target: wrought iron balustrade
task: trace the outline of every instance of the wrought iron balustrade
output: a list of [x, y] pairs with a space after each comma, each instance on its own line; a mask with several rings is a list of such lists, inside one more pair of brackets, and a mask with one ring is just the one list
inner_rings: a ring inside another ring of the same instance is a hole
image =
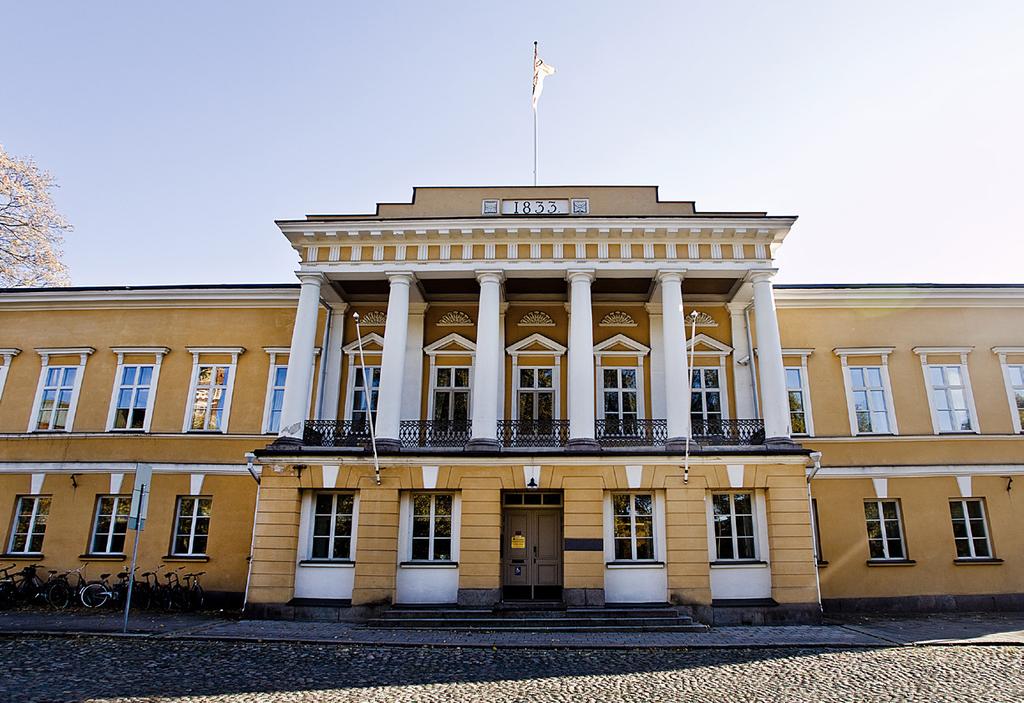
[[409, 420], [408, 420], [400, 422], [399, 438], [403, 447], [440, 447], [444, 448], [463, 447], [469, 440], [471, 436], [471, 427], [468, 421]]
[[595, 424], [596, 439], [602, 447], [659, 446], [664, 445], [667, 439], [667, 420], [661, 419], [609, 419], [597, 420]]
[[691, 437], [694, 442], [704, 445], [760, 445], [765, 443], [765, 431], [763, 419], [709, 419], [703, 420], [691, 419]]
[[303, 445], [318, 447], [344, 447], [365, 446], [369, 444], [371, 440], [369, 424], [365, 419], [358, 420], [312, 420], [304, 422]]
[[499, 420], [497, 424], [498, 438], [503, 447], [511, 448], [550, 447], [562, 447], [567, 445], [569, 430], [569, 420]]

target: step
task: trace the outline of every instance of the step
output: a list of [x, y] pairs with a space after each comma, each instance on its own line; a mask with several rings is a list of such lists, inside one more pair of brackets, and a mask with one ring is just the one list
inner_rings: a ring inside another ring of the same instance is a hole
[[[443, 627], [418, 624], [395, 629], [414, 631], [435, 631], [442, 630], [452, 632], [526, 632], [542, 634], [547, 633], [598, 632], [618, 632], [622, 633], [637, 632], [704, 632], [709, 629], [704, 625], [685, 621], [674, 624], [624, 625], [563, 625], [525, 626], [501, 622], [488, 626], [476, 626], [448, 623]], [[366, 629], [373, 629], [373, 624], [361, 626]]]
[[385, 619], [407, 620], [422, 618], [435, 619], [439, 618], [452, 619], [501, 617], [506, 619], [529, 618], [542, 618], [555, 619], [585, 617], [617, 617], [621, 618], [644, 617], [681, 617], [678, 611], [670, 607], [660, 608], [573, 608], [553, 610], [458, 609], [452, 608], [392, 608], [382, 613], [379, 617]]
[[624, 618], [612, 617], [581, 617], [552, 619], [538, 618], [489, 618], [433, 619], [421, 618], [405, 620], [397, 619], [375, 619], [368, 621], [375, 626], [396, 628], [411, 627], [429, 627], [444, 629], [451, 626], [466, 627], [487, 627], [503, 625], [521, 627], [554, 627], [570, 625], [635, 625], [640, 626], [650, 624], [688, 624], [693, 621], [686, 618], [668, 617]]

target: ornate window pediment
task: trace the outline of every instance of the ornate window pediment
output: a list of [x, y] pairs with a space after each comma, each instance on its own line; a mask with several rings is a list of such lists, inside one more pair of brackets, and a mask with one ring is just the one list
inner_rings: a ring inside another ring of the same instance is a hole
[[633, 317], [624, 311], [612, 311], [605, 315], [600, 321], [599, 326], [604, 327], [635, 327], [637, 324]]
[[432, 357], [438, 355], [473, 355], [475, 352], [475, 343], [468, 339], [456, 333], [452, 333], [424, 347], [424, 353]]
[[533, 310], [524, 315], [517, 324], [522, 327], [551, 327], [555, 326], [555, 322], [549, 314], [541, 310]]
[[594, 351], [596, 355], [613, 354], [636, 355], [642, 356], [647, 354], [650, 350], [650, 348], [622, 334], [617, 334], [610, 338], [594, 345]]
[[[362, 348], [364, 353], [369, 354], [382, 354], [384, 341], [382, 337], [375, 333], [370, 333], [362, 336]], [[359, 354], [359, 341], [356, 340], [342, 347], [343, 353], [350, 356]]]
[[454, 310], [446, 313], [441, 316], [436, 324], [439, 327], [471, 327], [475, 325], [469, 315], [462, 311]]
[[707, 335], [701, 333], [686, 341], [686, 347], [688, 354], [692, 349], [694, 356], [717, 356], [722, 357], [731, 353], [733, 348]]
[[534, 354], [560, 356], [566, 353], [568, 348], [539, 333], [535, 333], [507, 347], [506, 352], [513, 356]]
[[383, 327], [386, 323], [386, 315], [383, 311], [375, 310], [362, 315], [360, 319], [360, 326], [367, 327]]

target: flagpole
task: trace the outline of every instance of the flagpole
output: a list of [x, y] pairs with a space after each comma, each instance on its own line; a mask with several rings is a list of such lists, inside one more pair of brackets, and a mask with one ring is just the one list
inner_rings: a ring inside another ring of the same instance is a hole
[[[533, 106], [533, 155], [534, 159], [533, 170], [533, 185], [537, 187], [538, 140], [538, 117], [536, 103]], [[534, 81], [536, 77], [538, 54], [538, 42], [534, 41]]]

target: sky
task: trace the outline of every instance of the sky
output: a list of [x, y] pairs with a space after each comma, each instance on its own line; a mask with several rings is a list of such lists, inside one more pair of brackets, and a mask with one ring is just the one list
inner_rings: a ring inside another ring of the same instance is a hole
[[66, 255], [74, 285], [293, 282], [298, 260], [273, 222], [312, 213], [371, 211], [377, 201], [408, 201], [415, 185], [529, 184], [532, 177], [532, 117], [529, 103], [533, 40], [558, 73], [547, 80], [540, 106], [540, 184], [659, 184], [662, 199], [695, 200], [699, 210], [758, 210], [800, 217], [779, 254], [779, 282], [935, 282], [1024, 283], [1024, 41], [1024, 2], [867, 1], [851, 2], [382, 2], [8, 2], [4, 3], [5, 72], [0, 89], [0, 142], [11, 154], [32, 158], [57, 179], [56, 204], [75, 229], [67, 238]]

